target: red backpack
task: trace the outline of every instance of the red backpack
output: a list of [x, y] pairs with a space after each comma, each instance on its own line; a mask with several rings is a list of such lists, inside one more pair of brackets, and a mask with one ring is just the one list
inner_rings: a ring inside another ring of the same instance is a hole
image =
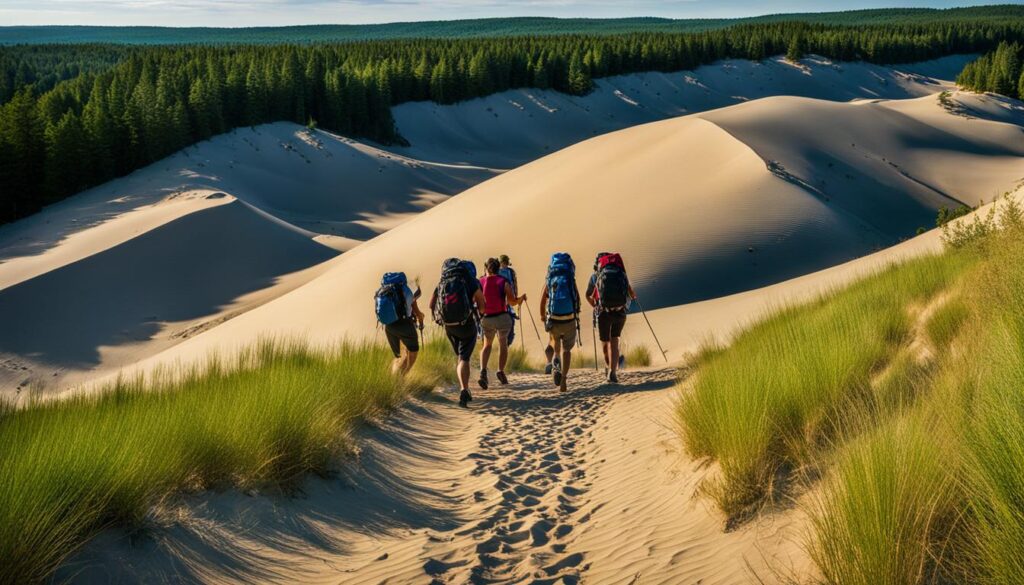
[[480, 279], [481, 286], [485, 301], [485, 307], [482, 308], [484, 316], [491, 316], [498, 315], [507, 311], [506, 294], [505, 288], [508, 281], [503, 277], [499, 275], [488, 275]]

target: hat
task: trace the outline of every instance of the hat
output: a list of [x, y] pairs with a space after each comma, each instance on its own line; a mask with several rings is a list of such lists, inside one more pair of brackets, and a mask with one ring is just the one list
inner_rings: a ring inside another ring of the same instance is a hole
[[511, 262], [508, 256], [504, 254], [503, 254], [498, 257], [499, 263], [511, 266]]

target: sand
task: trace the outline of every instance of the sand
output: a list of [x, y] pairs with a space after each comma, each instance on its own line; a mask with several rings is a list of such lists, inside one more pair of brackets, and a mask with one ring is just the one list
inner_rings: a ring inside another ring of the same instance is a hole
[[360, 459], [337, 479], [308, 479], [299, 498], [234, 494], [195, 496], [164, 512], [142, 540], [111, 531], [89, 545], [56, 575], [79, 583], [136, 582], [470, 583], [707, 583], [779, 582], [780, 575], [809, 574], [808, 562], [800, 546], [803, 512], [798, 508], [767, 515], [729, 532], [723, 531], [723, 517], [697, 495], [697, 487], [710, 468], [683, 455], [671, 425], [674, 370], [624, 372], [621, 386], [602, 385], [591, 371], [574, 376], [568, 394], [558, 394], [543, 375], [516, 375], [510, 387], [477, 392], [470, 412], [458, 408], [454, 391], [414, 400], [393, 418], [360, 435]]

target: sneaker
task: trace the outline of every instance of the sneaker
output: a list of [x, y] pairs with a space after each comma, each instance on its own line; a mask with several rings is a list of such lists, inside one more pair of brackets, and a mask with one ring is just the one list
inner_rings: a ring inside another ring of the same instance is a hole
[[473, 397], [469, 389], [465, 390], [467, 403], [473, 401]]
[[463, 408], [467, 408], [468, 401], [472, 400], [471, 395], [468, 390], [462, 390], [460, 395], [459, 406]]
[[610, 371], [608, 374], [608, 382], [613, 384], [617, 384], [618, 383], [618, 379], [615, 371]]
[[478, 383], [481, 389], [487, 390], [489, 385], [488, 380], [487, 370], [485, 369], [480, 371], [480, 377]]
[[560, 387], [562, 380], [562, 372], [558, 369], [554, 369], [553, 374], [553, 379], [554, 385]]
[[545, 375], [552, 375], [553, 365], [552, 363], [547, 363], [544, 370]]
[[498, 371], [496, 374], [496, 378], [497, 378], [501, 385], [508, 385], [509, 381], [506, 375], [503, 371]]
[[555, 356], [552, 361], [553, 365], [554, 365], [554, 369], [559, 369], [560, 371], [560, 358], [559, 356]]

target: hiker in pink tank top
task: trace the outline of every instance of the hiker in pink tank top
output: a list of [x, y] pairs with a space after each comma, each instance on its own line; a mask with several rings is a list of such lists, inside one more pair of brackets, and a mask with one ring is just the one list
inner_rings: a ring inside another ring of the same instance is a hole
[[481, 323], [484, 336], [484, 342], [481, 352], [481, 371], [478, 383], [483, 390], [488, 388], [487, 368], [495, 336], [497, 335], [499, 346], [499, 358], [497, 378], [502, 385], [508, 384], [508, 380], [505, 371], [508, 358], [508, 340], [510, 331], [515, 324], [509, 312], [509, 306], [517, 306], [526, 300], [526, 294], [516, 298], [511, 284], [504, 277], [499, 275], [500, 263], [496, 258], [489, 258], [485, 264], [486, 274], [480, 281], [485, 303], [482, 308], [483, 316]]

